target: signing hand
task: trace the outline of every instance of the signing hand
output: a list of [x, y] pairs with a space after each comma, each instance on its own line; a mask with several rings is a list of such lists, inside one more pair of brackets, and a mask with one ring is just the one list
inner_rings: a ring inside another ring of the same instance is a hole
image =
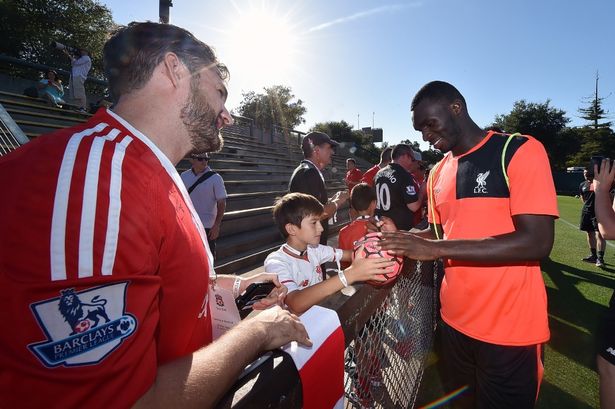
[[440, 257], [437, 253], [437, 246], [435, 241], [422, 238], [414, 234], [406, 232], [387, 232], [382, 234], [383, 240], [379, 242], [379, 247], [393, 255], [404, 256], [416, 260], [434, 260]]
[[369, 232], [375, 232], [379, 231], [388, 232], [394, 232], [398, 230], [393, 220], [388, 217], [384, 216], [376, 216], [370, 218], [367, 223], [367, 228]]

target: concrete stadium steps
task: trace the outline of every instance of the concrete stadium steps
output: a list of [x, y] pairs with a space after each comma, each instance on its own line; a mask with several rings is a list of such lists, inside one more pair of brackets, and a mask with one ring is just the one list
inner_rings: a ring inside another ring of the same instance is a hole
[[[0, 101], [6, 108], [13, 107], [33, 112], [44, 113], [52, 113], [63, 116], [73, 117], [79, 119], [86, 119], [92, 115], [88, 113], [83, 113], [67, 108], [58, 108], [49, 106], [44, 99], [34, 98], [23, 95], [2, 91], [0, 91]], [[70, 107], [67, 103], [66, 107]]]
[[287, 193], [287, 189], [280, 189], [282, 190], [244, 193], [237, 193], [229, 194], [226, 203], [226, 211], [228, 212], [246, 209], [261, 207], [269, 205], [272, 205], [277, 197], [282, 196]]

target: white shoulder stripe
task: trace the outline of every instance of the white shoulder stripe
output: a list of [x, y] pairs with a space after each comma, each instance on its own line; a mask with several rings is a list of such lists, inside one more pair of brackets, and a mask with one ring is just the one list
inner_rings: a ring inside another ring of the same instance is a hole
[[83, 138], [92, 134], [100, 132], [108, 126], [106, 123], [99, 123], [95, 127], [87, 129], [73, 135], [68, 142], [62, 161], [59, 173], [53, 208], [51, 233], [50, 242], [50, 255], [51, 281], [66, 280], [66, 261], [65, 246], [66, 226], [68, 202], [73, 171], [78, 148]]
[[83, 196], [83, 204], [81, 217], [79, 241], [79, 257], [78, 278], [93, 277], [94, 266], [93, 264], [94, 242], [94, 228], [96, 216], [96, 210], [98, 194], [98, 189], [101, 159], [105, 141], [108, 140], [113, 141], [120, 132], [118, 129], [113, 129], [106, 135], [96, 137], [92, 145], [89, 156], [87, 165]]
[[102, 264], [102, 275], [112, 275], [117, 248], [119, 232], [121, 205], [122, 165], [126, 149], [133, 139], [129, 136], [125, 136], [120, 143], [116, 145], [112, 160], [109, 196], [109, 202], [107, 228]]

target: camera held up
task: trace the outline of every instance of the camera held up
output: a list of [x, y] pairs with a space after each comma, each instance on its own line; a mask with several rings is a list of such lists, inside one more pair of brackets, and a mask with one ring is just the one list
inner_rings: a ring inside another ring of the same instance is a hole
[[78, 56], [79, 54], [79, 49], [75, 47], [69, 46], [56, 41], [52, 41], [50, 45], [51, 48], [54, 49], [61, 50], [65, 50], [69, 53], [74, 56]]

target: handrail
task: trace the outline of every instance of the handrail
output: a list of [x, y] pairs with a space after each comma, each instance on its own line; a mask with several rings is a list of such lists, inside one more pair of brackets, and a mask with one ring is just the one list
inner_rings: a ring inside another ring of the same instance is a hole
[[[0, 54], [0, 62], [2, 62], [14, 65], [37, 70], [42, 71], [46, 71], [52, 69], [63, 75], [68, 76], [72, 75], [69, 71], [59, 68], [52, 67], [48, 65], [29, 62], [21, 59], [9, 56], [4, 54]], [[88, 76], [86, 81], [89, 82], [106, 87], [108, 86], [108, 82], [105, 80]]]
[[28, 142], [29, 140], [22, 130], [19, 127], [8, 113], [2, 104], [0, 104], [0, 155], [5, 154]]

